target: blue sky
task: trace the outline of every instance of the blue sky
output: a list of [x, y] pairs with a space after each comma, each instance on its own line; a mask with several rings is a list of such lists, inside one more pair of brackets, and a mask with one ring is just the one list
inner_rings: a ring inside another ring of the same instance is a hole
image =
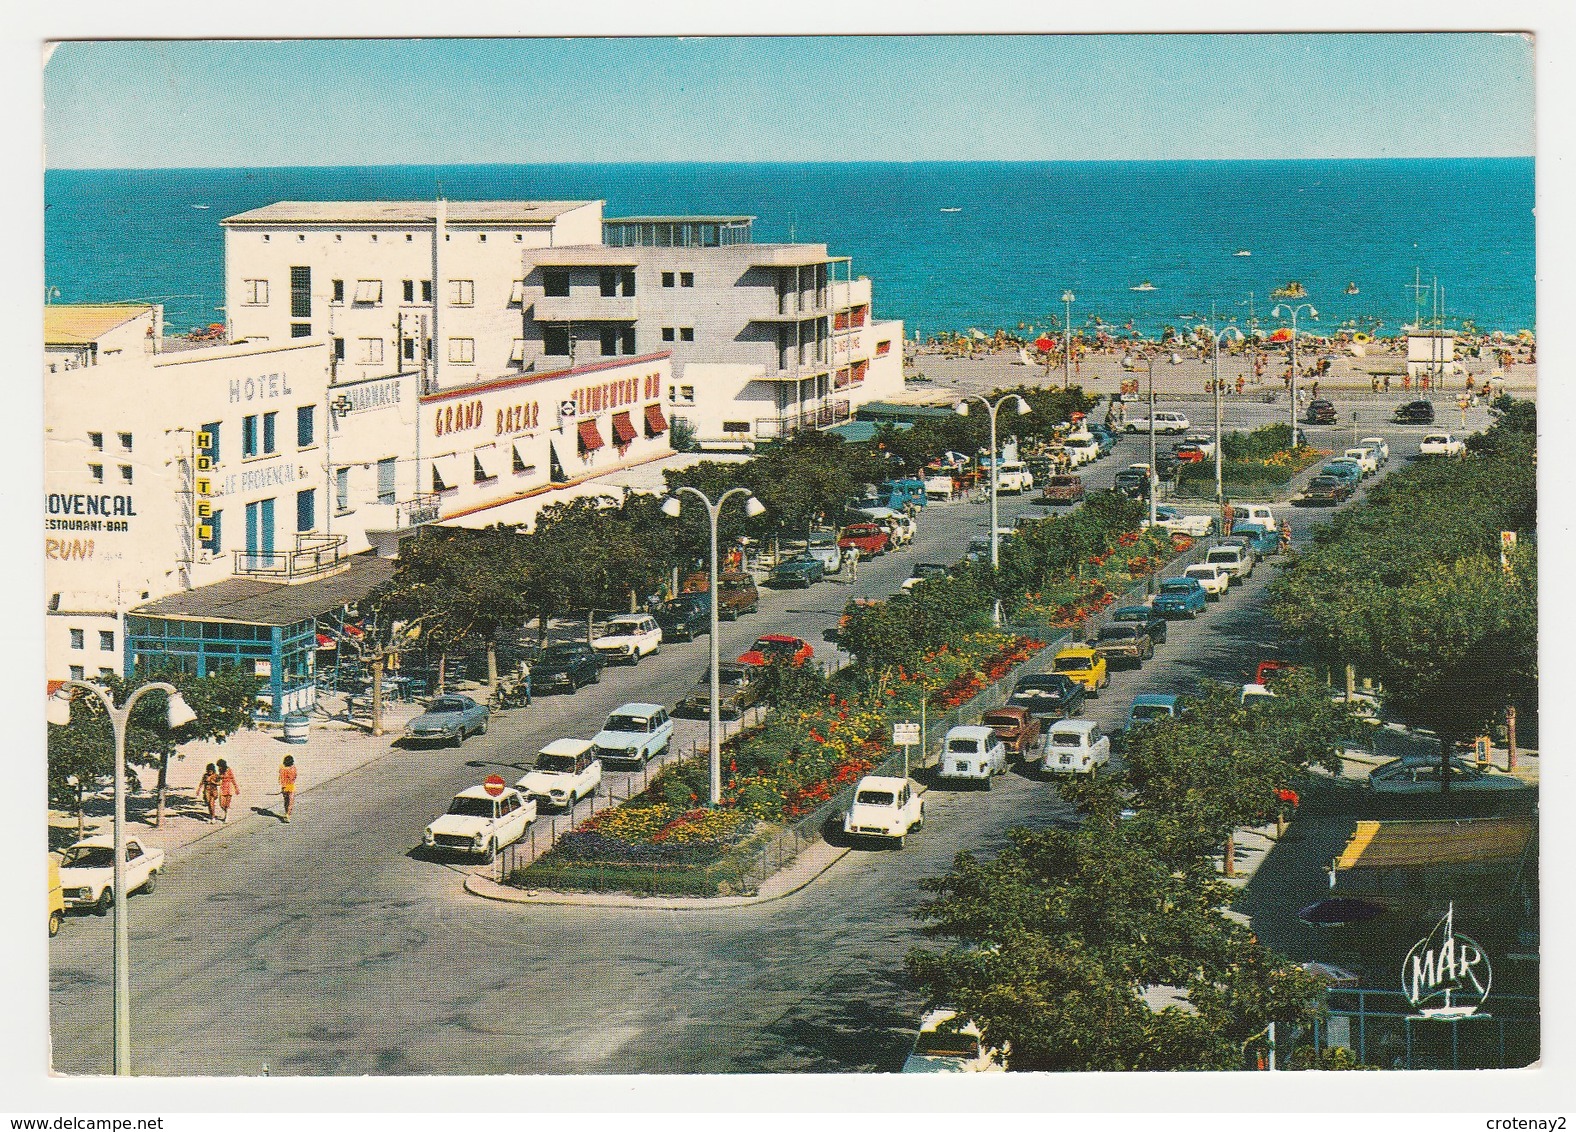
[[554, 162], [1150, 158], [1530, 155], [1534, 137], [1532, 44], [1517, 36], [1474, 33], [1332, 34], [311, 41], [66, 43], [55, 49], [44, 74], [46, 164], [54, 168]]

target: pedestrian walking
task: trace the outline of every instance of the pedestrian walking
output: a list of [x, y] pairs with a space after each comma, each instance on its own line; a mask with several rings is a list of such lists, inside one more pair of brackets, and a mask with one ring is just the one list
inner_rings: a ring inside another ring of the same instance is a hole
[[220, 778], [214, 763], [208, 763], [198, 785], [198, 796], [207, 806], [208, 816], [207, 820], [211, 822], [217, 820], [216, 808], [219, 796]]
[[1383, 376], [1383, 391], [1387, 394], [1391, 391], [1391, 377], [1388, 373]]
[[1317, 400], [1319, 389], [1319, 381], [1313, 380], [1311, 387], [1311, 397]]
[[233, 769], [228, 766], [226, 760], [220, 759], [215, 766], [219, 777], [218, 790], [218, 799], [220, 808], [222, 812], [221, 821], [227, 821], [230, 807], [234, 798], [239, 795], [240, 789]]
[[856, 583], [858, 579], [858, 565], [861, 553], [857, 547], [849, 547], [845, 553], [845, 566], [847, 570], [850, 584]]
[[1246, 381], [1244, 376], [1239, 375], [1236, 381], [1235, 386], [1237, 395], [1240, 396], [1244, 394]]
[[1373, 375], [1371, 380], [1372, 390], [1373, 393], [1378, 393], [1380, 388], [1379, 375]]
[[1235, 512], [1233, 505], [1228, 502], [1223, 505], [1222, 522], [1222, 533], [1229, 534], [1232, 528], [1234, 522]]
[[1286, 552], [1291, 548], [1292, 538], [1292, 534], [1290, 525], [1288, 519], [1282, 519], [1279, 532], [1280, 540], [1279, 544], [1281, 552]]
[[297, 769], [292, 755], [286, 754], [278, 773], [278, 780], [283, 803], [282, 821], [289, 822], [293, 811], [293, 802], [297, 781]]

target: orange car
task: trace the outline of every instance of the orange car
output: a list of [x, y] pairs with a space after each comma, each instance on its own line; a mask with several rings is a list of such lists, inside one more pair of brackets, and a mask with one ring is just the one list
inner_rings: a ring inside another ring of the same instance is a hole
[[804, 665], [813, 655], [813, 647], [803, 639], [789, 635], [769, 634], [758, 639], [751, 648], [736, 659], [738, 664], [761, 666], [770, 663], [788, 662], [795, 666]]

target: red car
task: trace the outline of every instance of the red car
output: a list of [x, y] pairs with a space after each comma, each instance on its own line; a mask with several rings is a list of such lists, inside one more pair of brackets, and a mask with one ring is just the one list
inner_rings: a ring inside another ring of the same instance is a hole
[[1085, 487], [1081, 479], [1072, 475], [1053, 475], [1047, 482], [1041, 492], [1040, 499], [1042, 503], [1063, 504], [1075, 503], [1084, 497]]
[[1203, 448], [1197, 444], [1185, 443], [1175, 447], [1174, 454], [1178, 462], [1201, 463], [1206, 459], [1206, 454]]
[[845, 527], [838, 541], [838, 547], [845, 551], [851, 548], [857, 549], [862, 557], [867, 558], [873, 557], [887, 551], [890, 541], [887, 532], [879, 525], [872, 523], [860, 523]]
[[788, 635], [770, 634], [758, 639], [751, 648], [736, 659], [738, 664], [760, 666], [776, 662], [788, 662], [795, 666], [804, 665], [813, 655], [813, 647], [803, 639]]

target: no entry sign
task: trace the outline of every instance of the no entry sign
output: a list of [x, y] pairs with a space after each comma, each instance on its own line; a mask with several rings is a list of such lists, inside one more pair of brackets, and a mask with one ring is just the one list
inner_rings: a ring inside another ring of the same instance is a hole
[[486, 792], [492, 797], [496, 797], [500, 796], [506, 787], [504, 778], [496, 774], [487, 777], [484, 781], [483, 785]]

